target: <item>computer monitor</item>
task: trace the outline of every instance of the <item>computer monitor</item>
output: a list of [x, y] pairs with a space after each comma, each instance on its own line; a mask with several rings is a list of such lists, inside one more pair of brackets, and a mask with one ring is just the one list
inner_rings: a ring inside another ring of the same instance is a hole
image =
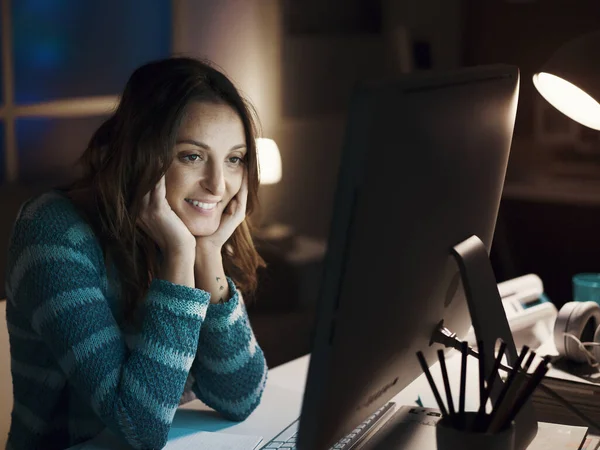
[[[467, 303], [459, 263], [469, 264], [456, 255], [456, 246], [473, 236], [479, 237], [487, 265], [509, 156], [518, 99], [519, 71], [513, 66], [486, 66], [441, 73], [415, 73], [385, 82], [365, 84], [356, 90], [349, 109], [329, 240], [298, 437], [298, 449], [319, 450], [327, 448], [348, 433], [422, 373], [415, 354], [421, 350], [432, 363], [439, 345], [430, 345], [432, 333], [440, 321], [459, 336], [465, 335], [471, 323], [471, 314], [501, 313], [501, 318], [492, 318], [504, 332], [508, 328], [491, 268], [487, 280], [475, 279], [472, 289], [493, 285], [496, 296], [484, 300], [478, 307]], [[481, 334], [489, 318], [478, 318], [475, 332]]]

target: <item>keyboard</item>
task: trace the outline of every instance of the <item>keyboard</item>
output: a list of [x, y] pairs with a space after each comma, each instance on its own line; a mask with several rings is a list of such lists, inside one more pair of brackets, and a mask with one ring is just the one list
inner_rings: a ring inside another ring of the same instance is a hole
[[[378, 428], [377, 425], [381, 424], [384, 418], [392, 414], [395, 410], [395, 402], [389, 402], [376, 411], [357, 427], [331, 447], [330, 450], [350, 450], [354, 449], [369, 435]], [[296, 449], [296, 441], [299, 424], [299, 418], [278, 435], [261, 448], [261, 450], [292, 450]]]

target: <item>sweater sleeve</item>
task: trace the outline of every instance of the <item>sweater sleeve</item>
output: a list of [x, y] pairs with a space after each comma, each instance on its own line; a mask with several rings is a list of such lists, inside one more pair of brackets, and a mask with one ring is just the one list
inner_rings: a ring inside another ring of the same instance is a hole
[[195, 381], [192, 387], [194, 393], [203, 402], [231, 420], [243, 420], [258, 406], [265, 386], [267, 375], [267, 367], [264, 355], [254, 336], [242, 298], [232, 280], [227, 278], [232, 297], [224, 304], [210, 304], [201, 330], [197, 354], [192, 365], [191, 373]]
[[153, 280], [145, 299], [145, 313], [139, 341], [130, 352], [127, 347], [124, 336], [117, 324], [105, 295], [107, 284], [102, 253], [93, 233], [87, 224], [71, 214], [63, 214], [58, 218], [50, 211], [40, 215], [26, 210], [15, 224], [9, 250], [7, 291], [9, 300], [30, 323], [32, 328], [42, 339], [69, 382], [90, 405], [108, 428], [136, 449], [158, 449], [164, 446], [190, 368], [197, 350], [200, 330], [209, 304], [209, 296], [202, 291], [160, 280]]

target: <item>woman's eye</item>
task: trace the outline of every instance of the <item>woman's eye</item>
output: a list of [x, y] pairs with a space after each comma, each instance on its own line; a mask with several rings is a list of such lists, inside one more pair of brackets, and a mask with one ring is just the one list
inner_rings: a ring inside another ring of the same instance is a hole
[[229, 162], [235, 165], [239, 165], [239, 164], [243, 163], [243, 159], [239, 157], [235, 156], [236, 157], [231, 157], [229, 158]]
[[190, 154], [182, 157], [182, 158], [184, 161], [193, 162], [200, 160], [201, 160], [201, 156], [197, 154]]

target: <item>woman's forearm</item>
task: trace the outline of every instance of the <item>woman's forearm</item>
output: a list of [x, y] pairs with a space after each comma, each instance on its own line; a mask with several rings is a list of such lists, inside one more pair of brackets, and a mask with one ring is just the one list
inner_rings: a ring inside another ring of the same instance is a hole
[[194, 380], [192, 388], [198, 398], [230, 420], [243, 420], [248, 417], [260, 402], [267, 375], [267, 365], [262, 351], [254, 335], [241, 294], [236, 288], [232, 280], [227, 279], [231, 295], [227, 302], [221, 305], [209, 305], [200, 333], [198, 348], [191, 370]]
[[194, 268], [195, 282], [195, 287], [210, 293], [210, 303], [223, 303], [227, 301], [231, 295], [224, 270], [222, 261], [222, 257], [220, 253], [208, 254], [197, 252]]

